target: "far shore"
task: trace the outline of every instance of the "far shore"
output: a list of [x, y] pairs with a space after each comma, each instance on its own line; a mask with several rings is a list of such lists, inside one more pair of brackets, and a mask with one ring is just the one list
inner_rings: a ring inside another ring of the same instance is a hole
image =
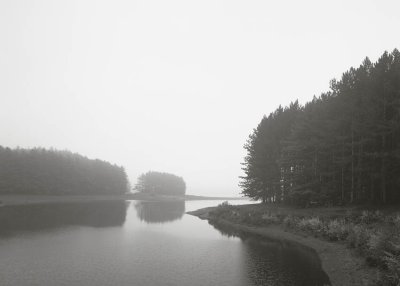
[[238, 197], [212, 197], [191, 195], [177, 196], [171, 196], [155, 194], [131, 193], [130, 194], [114, 195], [21, 195], [10, 195], [0, 194], [0, 206], [19, 205], [50, 203], [61, 203], [84, 202], [109, 201], [127, 201], [131, 200], [150, 201], [180, 201], [203, 200], [245, 200], [248, 198]]
[[240, 232], [256, 235], [276, 240], [283, 240], [301, 244], [314, 249], [320, 257], [323, 269], [328, 275], [333, 286], [369, 286], [376, 276], [376, 271], [365, 264], [365, 259], [357, 255], [342, 243], [326, 241], [303, 233], [295, 233], [289, 231], [280, 225], [272, 225], [264, 227], [259, 227], [236, 223], [231, 222], [227, 220], [211, 216], [210, 212], [216, 208], [214, 206], [189, 212], [188, 214], [196, 216], [201, 219], [216, 222], [220, 225], [226, 226]]

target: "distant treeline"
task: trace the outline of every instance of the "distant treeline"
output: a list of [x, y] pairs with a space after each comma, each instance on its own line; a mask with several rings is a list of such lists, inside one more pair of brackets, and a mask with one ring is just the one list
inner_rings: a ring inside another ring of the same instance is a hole
[[92, 160], [77, 154], [66, 151], [46, 150], [41, 148], [29, 149], [15, 149], [5, 148], [0, 146], [0, 194], [45, 194], [49, 195], [68, 194], [74, 195], [81, 194], [122, 194], [128, 191], [128, 180], [124, 168], [99, 160]]
[[396, 49], [391, 53], [385, 52], [376, 63], [372, 63], [367, 57], [358, 68], [352, 68], [344, 73], [340, 80], [331, 80], [331, 90], [301, 106], [297, 101], [284, 108], [280, 107], [268, 116], [264, 116], [257, 128], [253, 131], [244, 147], [247, 152], [243, 165], [245, 176], [241, 177], [241, 185], [243, 194], [262, 201], [285, 202], [300, 205], [358, 203], [364, 202], [385, 203], [400, 201], [400, 52]]
[[137, 183], [134, 189], [139, 192], [159, 194], [172, 195], [184, 195], [186, 190], [186, 185], [182, 177], [177, 176], [172, 174], [152, 171], [147, 172], [138, 177]]

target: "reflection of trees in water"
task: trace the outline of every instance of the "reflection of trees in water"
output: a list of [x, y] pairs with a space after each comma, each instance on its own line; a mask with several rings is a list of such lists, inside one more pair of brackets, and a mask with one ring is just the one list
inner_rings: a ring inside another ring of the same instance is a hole
[[229, 237], [233, 236], [238, 237], [243, 241], [249, 255], [246, 260], [247, 275], [254, 285], [282, 285], [317, 286], [330, 285], [329, 278], [322, 268], [321, 262], [316, 252], [312, 249], [297, 243], [283, 240], [265, 239], [267, 238], [236, 230], [226, 225], [215, 222], [209, 222], [224, 235]]
[[0, 208], [0, 235], [5, 235], [17, 232], [32, 231], [37, 231], [73, 225], [83, 226], [100, 227], [121, 226], [125, 221], [126, 217], [127, 203], [123, 201], [108, 201], [106, 202], [63, 203], [37, 204], [18, 206], [5, 206]]
[[182, 218], [182, 217], [185, 212], [185, 201], [157, 202], [145, 202], [139, 201], [134, 204], [138, 216], [140, 220], [149, 223], [162, 223], [174, 221]]

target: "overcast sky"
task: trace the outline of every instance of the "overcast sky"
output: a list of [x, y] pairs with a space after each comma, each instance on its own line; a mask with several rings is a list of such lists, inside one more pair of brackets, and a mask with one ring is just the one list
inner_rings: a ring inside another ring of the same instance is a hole
[[244, 153], [242, 146], [263, 115], [272, 112], [279, 104], [286, 105], [297, 99], [304, 103], [329, 88], [329, 81], [352, 66], [358, 66], [367, 55], [373, 62], [386, 50], [391, 51], [400, 45], [400, 1], [349, 1], [303, 1], [167, 0], [118, 1], [84, 0], [69, 1], [0, 0], [0, 144], [9, 147], [40, 147], [72, 150], [92, 158], [100, 158], [125, 167], [133, 185], [138, 175], [149, 170], [170, 172], [185, 177], [189, 194], [222, 195], [238, 195], [240, 191], [238, 185]]

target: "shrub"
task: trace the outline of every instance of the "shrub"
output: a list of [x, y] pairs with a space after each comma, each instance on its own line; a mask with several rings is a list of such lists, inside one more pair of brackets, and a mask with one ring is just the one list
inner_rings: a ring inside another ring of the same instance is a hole
[[384, 217], [382, 213], [378, 210], [374, 212], [375, 211], [365, 211], [367, 210], [363, 211], [361, 216], [360, 219], [361, 223], [370, 224], [375, 222], [379, 222], [384, 221]]
[[292, 215], [287, 215], [283, 220], [283, 224], [288, 227], [297, 227], [298, 223], [299, 223], [299, 219], [296, 217]]
[[349, 231], [349, 224], [348, 224], [343, 220], [334, 219], [328, 223], [326, 231], [326, 234], [330, 240], [344, 240], [348, 237]]
[[275, 224], [280, 222], [280, 220], [276, 215], [272, 214], [266, 214], [266, 213], [261, 216], [262, 221], [267, 224]]
[[367, 244], [369, 239], [369, 235], [368, 230], [364, 225], [351, 225], [351, 227], [349, 227], [349, 231], [348, 238], [347, 240], [350, 247], [355, 248], [363, 252], [367, 249]]
[[382, 231], [381, 231], [374, 232], [370, 232], [369, 237], [367, 243], [367, 263], [370, 265], [376, 266], [384, 264], [383, 261], [384, 254], [388, 249], [389, 238], [387, 234]]
[[400, 214], [395, 214], [397, 215], [393, 216], [393, 222], [395, 226], [396, 227], [400, 229]]
[[242, 212], [240, 215], [239, 223], [240, 222], [245, 224], [258, 225], [262, 225], [262, 223], [261, 216], [256, 214], [257, 213], [251, 212]]
[[218, 205], [218, 207], [222, 207], [222, 208], [231, 206], [228, 201], [225, 201], [223, 202]]
[[225, 215], [226, 213], [231, 211], [233, 207], [233, 206], [228, 203], [228, 201], [225, 201], [220, 204], [212, 211], [211, 212], [212, 215], [217, 217], [221, 217]]
[[[380, 282], [384, 285], [393, 285], [395, 286], [400, 285], [400, 254], [395, 254], [387, 252], [386, 252], [383, 258], [384, 261], [387, 267], [387, 271], [386, 271], [380, 275]], [[398, 247], [400, 248], [400, 244]]]
[[312, 217], [307, 219], [305, 218], [301, 218], [303, 219], [299, 220], [297, 225], [300, 229], [317, 233], [323, 231], [324, 227], [323, 222], [318, 218], [320, 217]]

